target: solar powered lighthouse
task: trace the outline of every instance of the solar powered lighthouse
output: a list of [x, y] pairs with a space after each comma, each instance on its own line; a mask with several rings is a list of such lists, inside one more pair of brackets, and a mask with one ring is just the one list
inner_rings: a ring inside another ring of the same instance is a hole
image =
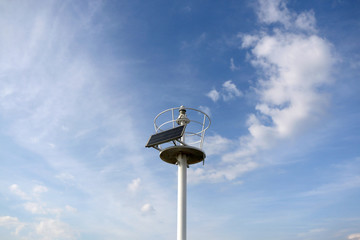
[[[154, 125], [156, 133], [150, 137], [145, 147], [152, 147], [160, 151], [160, 158], [167, 163], [178, 165], [178, 199], [177, 222], [177, 240], [186, 240], [186, 195], [187, 173], [187, 169], [189, 165], [204, 162], [206, 156], [202, 149], [204, 140], [205, 132], [209, 127], [211, 122], [209, 116], [205, 113], [199, 110], [191, 108], [182, 107], [168, 109], [158, 114], [154, 120]], [[178, 109], [179, 115], [175, 120], [174, 115]], [[187, 110], [189, 115], [189, 119], [187, 115]]]

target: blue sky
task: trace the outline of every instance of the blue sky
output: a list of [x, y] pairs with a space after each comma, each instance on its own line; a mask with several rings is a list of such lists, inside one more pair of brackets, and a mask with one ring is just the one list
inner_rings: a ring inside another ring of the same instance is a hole
[[210, 115], [213, 122], [205, 137], [206, 163], [192, 166], [188, 169], [188, 239], [267, 239], [286, 240], [293, 239], [360, 240], [360, 98], [358, 94], [360, 90], [360, 1], [300, 1], [294, 0], [220, 1], [21, 1], [0, 1], [0, 237], [5, 240], [26, 239], [31, 240], [66, 239], [174, 239], [176, 234], [177, 168], [160, 160], [156, 150], [143, 147], [153, 131], [153, 119], [160, 111], [182, 105], [203, 110]]

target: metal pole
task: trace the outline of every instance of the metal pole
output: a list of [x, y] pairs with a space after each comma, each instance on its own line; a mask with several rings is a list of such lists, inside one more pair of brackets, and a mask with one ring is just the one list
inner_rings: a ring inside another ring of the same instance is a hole
[[[181, 153], [177, 156], [178, 172], [178, 201], [177, 224], [177, 240], [186, 240], [186, 207], [187, 175], [187, 156]], [[186, 125], [191, 122], [186, 115], [186, 110], [184, 106], [179, 107], [179, 116], [176, 121], [180, 125]], [[185, 134], [181, 138], [181, 140], [184, 144], [185, 140]]]
[[186, 203], [187, 181], [187, 156], [183, 154], [179, 154], [177, 157], [178, 165], [178, 202], [177, 223], [177, 240], [186, 240]]

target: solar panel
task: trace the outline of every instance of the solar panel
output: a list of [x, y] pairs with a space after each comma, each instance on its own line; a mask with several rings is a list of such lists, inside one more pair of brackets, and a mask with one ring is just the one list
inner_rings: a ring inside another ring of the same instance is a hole
[[157, 133], [153, 135], [149, 138], [148, 142], [145, 147], [152, 147], [160, 144], [178, 139], [182, 137], [184, 133], [185, 127], [186, 126], [182, 125], [162, 132]]

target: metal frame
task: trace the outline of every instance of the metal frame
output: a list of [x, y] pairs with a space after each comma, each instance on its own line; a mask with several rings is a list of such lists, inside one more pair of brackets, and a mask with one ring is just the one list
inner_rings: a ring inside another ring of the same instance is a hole
[[[210, 127], [211, 123], [210, 117], [204, 112], [200, 110], [192, 108], [187, 108], [185, 107], [186, 110], [189, 110], [197, 112], [203, 115], [203, 119], [202, 122], [197, 121], [190, 118], [190, 123], [195, 123], [199, 125], [200, 130], [196, 132], [192, 132], [188, 131], [185, 128], [185, 132], [184, 135], [185, 139], [189, 137], [197, 137], [200, 139], [199, 140], [185, 144], [184, 142], [180, 140], [175, 140], [185, 146], [193, 146], [197, 147], [201, 149], [203, 148], [204, 137], [205, 135], [205, 131]], [[172, 128], [176, 126], [176, 120], [175, 116], [174, 111], [180, 109], [180, 107], [175, 107], [177, 108], [171, 108], [163, 111], [158, 114], [154, 119], [154, 126], [156, 133], [160, 132], [165, 131], [165, 130], [161, 128], [167, 125], [172, 124]], [[164, 114], [170, 112], [171, 110], [171, 120], [166, 121], [162, 123], [161, 124], [157, 122], [160, 116], [164, 116]], [[177, 145], [175, 141], [174, 140], [173, 142], [176, 147]], [[157, 146], [157, 149], [163, 149], [159, 146]]]

